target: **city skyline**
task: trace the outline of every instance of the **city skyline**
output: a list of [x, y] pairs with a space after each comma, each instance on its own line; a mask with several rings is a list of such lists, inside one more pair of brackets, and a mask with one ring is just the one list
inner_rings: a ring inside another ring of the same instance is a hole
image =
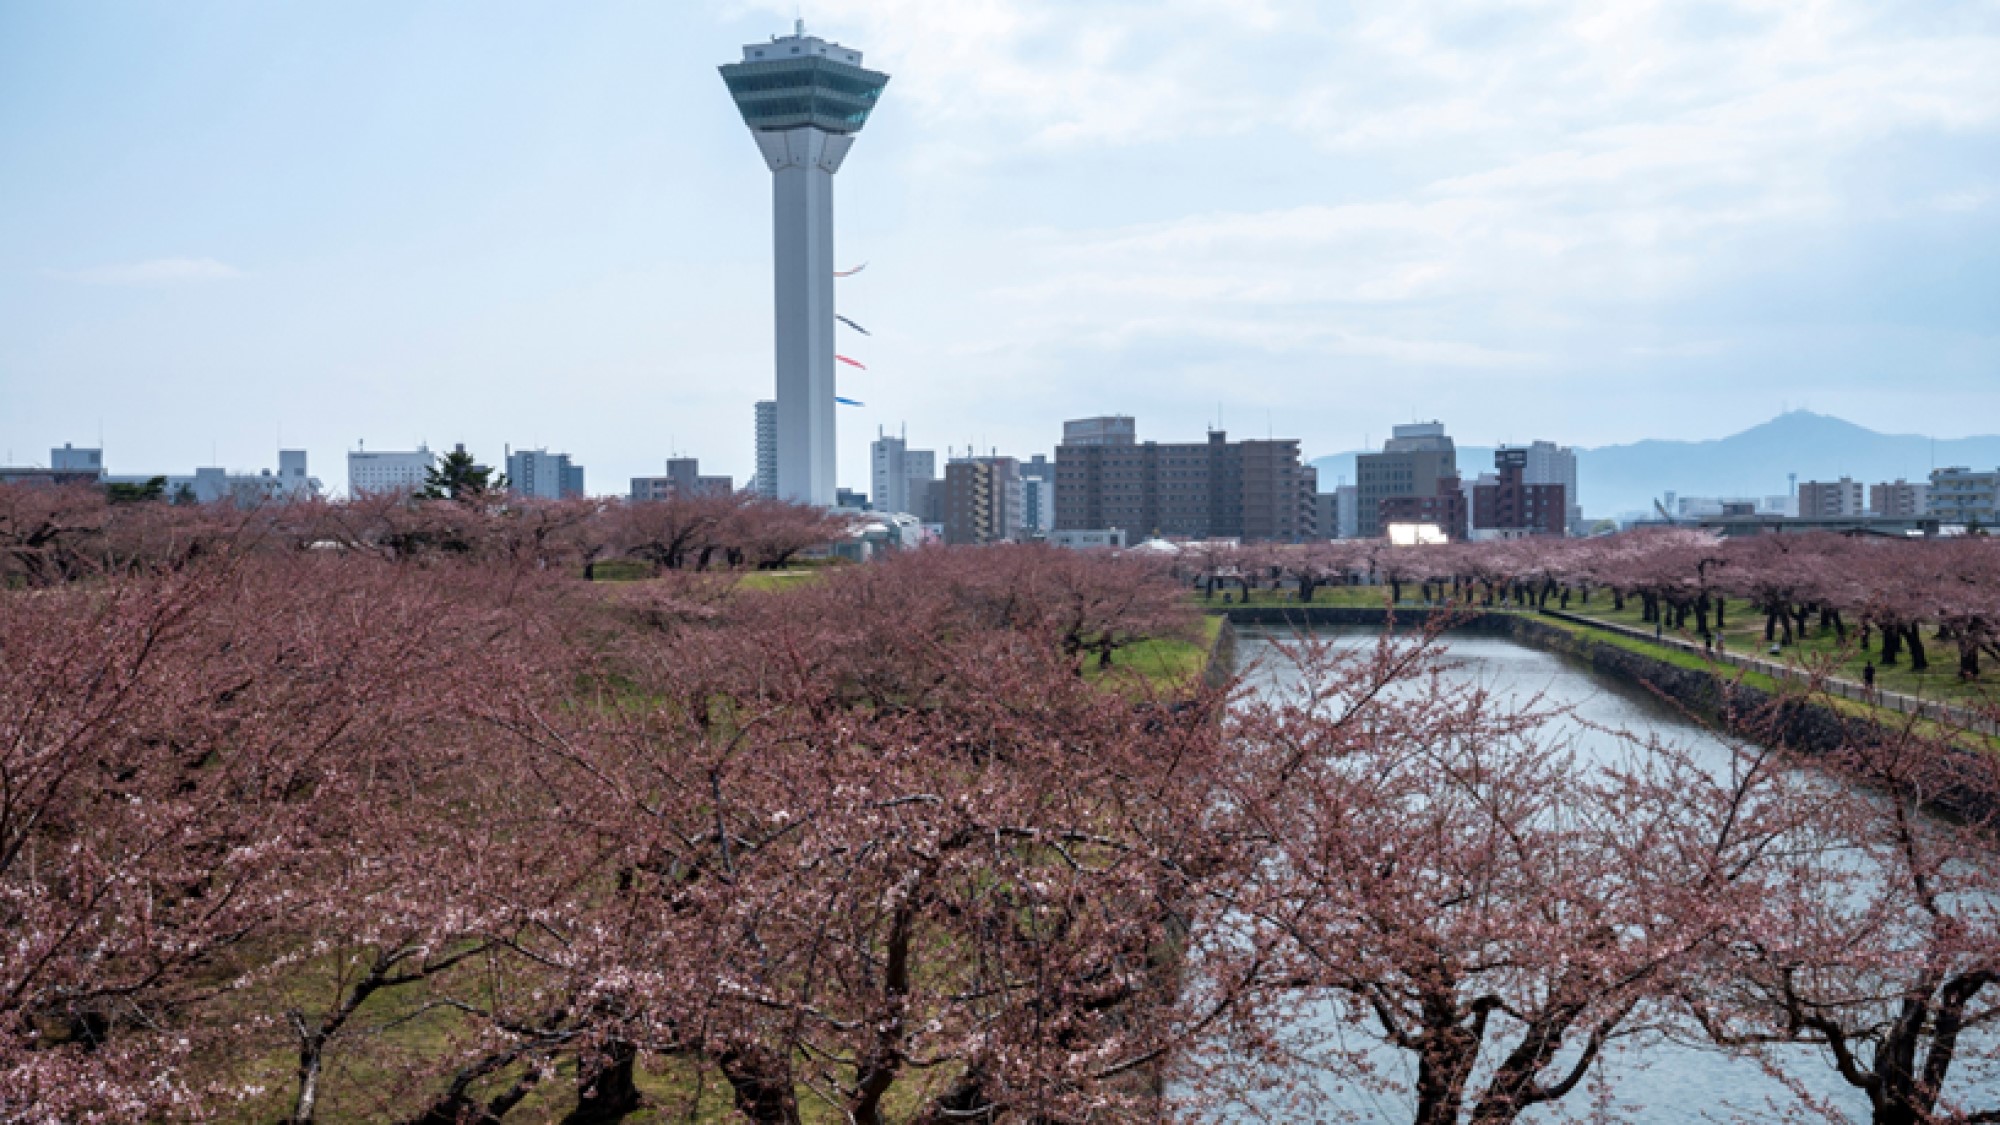
[[[1206, 426], [1300, 438], [1308, 457], [1367, 447], [1397, 421], [1442, 416], [1462, 440], [1602, 445], [1650, 436], [1721, 436], [1802, 403], [1883, 429], [1951, 437], [2000, 429], [1993, 328], [1996, 86], [1992, 14], [1940, 4], [1882, 13], [1838, 3], [1799, 13], [1719, 6], [1697, 17], [1565, 7], [1488, 18], [1459, 5], [1332, 14], [1290, 4], [1189, 5], [1165, 20], [1134, 6], [1022, 2], [978, 6], [832, 3], [805, 13], [812, 31], [868, 47], [870, 64], [897, 75], [897, 111], [871, 128], [868, 159], [843, 174], [839, 264], [870, 266], [840, 289], [841, 309], [868, 326], [866, 373], [842, 370], [842, 391], [870, 404], [844, 413], [839, 483], [866, 487], [869, 433], [904, 423], [922, 445], [1047, 451], [1065, 417], [1140, 412], [1153, 432], [1186, 440]], [[307, 448], [318, 466], [355, 447], [547, 447], [571, 451], [601, 483], [645, 474], [678, 451], [745, 481], [754, 472], [750, 404], [770, 396], [768, 174], [754, 167], [712, 63], [790, 26], [790, 5], [758, 4], [478, 20], [463, 6], [254, 13], [208, 6], [0, 10], [0, 141], [26, 170], [0, 186], [0, 439], [21, 462], [65, 441], [103, 446], [119, 472], [267, 465], [278, 446]]]

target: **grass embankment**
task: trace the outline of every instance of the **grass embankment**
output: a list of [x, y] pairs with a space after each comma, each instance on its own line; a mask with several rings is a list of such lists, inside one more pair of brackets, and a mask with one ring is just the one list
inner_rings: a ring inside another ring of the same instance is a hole
[[[1964, 682], [1957, 676], [1958, 658], [1956, 644], [1923, 638], [1931, 664], [1924, 672], [1911, 671], [1907, 650], [1895, 666], [1880, 664], [1881, 641], [1879, 632], [1873, 634], [1868, 648], [1861, 647], [1857, 625], [1850, 623], [1846, 641], [1817, 626], [1817, 614], [1809, 619], [1810, 633], [1772, 657], [1764, 636], [1765, 616], [1749, 603], [1732, 600], [1726, 604], [1726, 626], [1721, 632], [1726, 651], [1816, 668], [1825, 663], [1832, 675], [1860, 684], [1866, 664], [1874, 662], [1877, 689], [1948, 703], [1976, 703], [1994, 696], [1994, 683], [1980, 681]], [[1614, 610], [1608, 596], [1599, 592], [1587, 607], [1572, 599], [1570, 613], [1649, 632], [1654, 626], [1641, 620], [1642, 608], [1638, 599], [1627, 599], [1624, 610]], [[1691, 631], [1666, 634], [1699, 644], [1699, 640]], [[1988, 677], [2000, 678], [2000, 672], [1987, 671]]]
[[[721, 578], [733, 577], [739, 589], [752, 590], [784, 589], [799, 583], [814, 581], [823, 576], [830, 568], [845, 564], [815, 560], [801, 560], [779, 570], [744, 570], [718, 566], [701, 571], [668, 573], [696, 573]], [[595, 563], [591, 581], [602, 583], [640, 582], [652, 580], [663, 575], [651, 563], [632, 559], [616, 559]]]
[[[1171, 694], [1190, 690], [1200, 682], [1220, 633], [1222, 618], [1205, 615], [1197, 624], [1194, 638], [1152, 638], [1114, 651], [1111, 669], [1100, 668], [1094, 657], [1086, 660], [1085, 675], [1093, 681], [1108, 676], [1136, 676], [1150, 694]], [[828, 568], [820, 566], [781, 570], [741, 572], [735, 579], [737, 591], [780, 592], [822, 580]], [[654, 576], [648, 564], [624, 562], [599, 564], [597, 581], [647, 581]], [[1353, 603], [1381, 605], [1383, 596], [1376, 591], [1350, 591], [1374, 595], [1374, 601]], [[1335, 604], [1323, 598], [1316, 598], [1314, 604]], [[1219, 599], [1207, 608], [1222, 608]], [[608, 577], [606, 566], [618, 567]]]
[[[1308, 605], [1335, 608], [1386, 608], [1390, 589], [1386, 586], [1323, 586], [1316, 589], [1310, 602], [1301, 602], [1292, 590], [1255, 589], [1246, 598], [1239, 588], [1218, 589], [1213, 596], [1205, 598], [1198, 592], [1194, 594], [1195, 603], [1205, 610], [1218, 611], [1235, 606]], [[1418, 588], [1412, 584], [1405, 587], [1405, 604]]]
[[1151, 695], [1179, 694], [1189, 692], [1199, 686], [1226, 620], [1218, 615], [1206, 615], [1199, 620], [1195, 638], [1153, 638], [1116, 650], [1110, 669], [1100, 668], [1094, 657], [1086, 661], [1085, 674], [1088, 679], [1133, 680], [1135, 687]]
[[824, 575], [823, 569], [803, 570], [748, 571], [737, 581], [737, 589], [748, 591], [781, 591], [817, 581]]
[[[1788, 662], [1803, 668], [1826, 665], [1831, 675], [1860, 685], [1865, 665], [1875, 663], [1877, 689], [1947, 703], [1976, 703], [1995, 697], [2000, 671], [1987, 672], [1989, 679], [1968, 683], [1958, 678], [1956, 645], [1924, 637], [1931, 666], [1921, 673], [1910, 669], [1907, 650], [1896, 665], [1880, 664], [1881, 635], [1874, 632], [1867, 647], [1860, 646], [1858, 626], [1851, 624], [1844, 642], [1831, 630], [1819, 630], [1816, 615], [1809, 619], [1809, 632], [1772, 658], [1764, 636], [1765, 618], [1751, 603], [1733, 599], [1726, 601], [1721, 639], [1727, 653]], [[1202, 608], [1213, 613], [1235, 605], [1385, 608], [1389, 599], [1388, 586], [1334, 586], [1318, 588], [1310, 602], [1301, 602], [1292, 591], [1260, 589], [1243, 598], [1241, 591], [1232, 591], [1226, 604], [1221, 593], [1212, 598], [1194, 597]], [[1651, 633], [1653, 625], [1642, 620], [1642, 604], [1638, 598], [1627, 598], [1623, 610], [1613, 610], [1611, 596], [1599, 590], [1587, 606], [1573, 595], [1567, 613]], [[1665, 646], [1646, 645], [1636, 649], [1686, 667], [1706, 667], [1702, 659]], [[1406, 584], [1401, 608], [1420, 608], [1416, 584]], [[1691, 620], [1688, 631], [1667, 630], [1665, 635], [1699, 645]], [[1606, 632], [1603, 637], [1630, 648], [1632, 639]], [[1519, 607], [1493, 606], [1490, 611], [1519, 612]]]
[[[1679, 668], [1713, 674], [1771, 694], [1798, 694], [1807, 690], [1804, 680], [1780, 680], [1763, 672], [1710, 661], [1698, 653], [1613, 631], [1551, 617], [1520, 606], [1466, 607], [1484, 612], [1525, 613], [1553, 628], [1654, 659]], [[1995, 685], [1985, 683], [1964, 684], [1956, 678], [1956, 650], [1933, 648], [1931, 668], [1917, 674], [1904, 665], [1878, 668], [1877, 688], [1945, 703], [1970, 704], [1995, 697]], [[1820, 633], [1813, 618], [1814, 633], [1784, 648], [1782, 658], [1796, 666], [1817, 668], [1825, 661], [1832, 675], [1860, 685], [1863, 668], [1879, 651], [1879, 634], [1867, 651], [1858, 647], [1858, 632], [1850, 626], [1848, 643], [1840, 641], [1831, 631]], [[1257, 590], [1245, 601], [1237, 590], [1229, 603], [1195, 595], [1196, 603], [1215, 616], [1231, 608], [1310, 604], [1317, 607], [1382, 609], [1390, 604], [1387, 586], [1321, 588], [1309, 603], [1301, 603], [1291, 591]], [[1726, 652], [1772, 660], [1763, 637], [1764, 617], [1749, 602], [1727, 602], [1723, 635]], [[1624, 610], [1614, 612], [1609, 595], [1599, 592], [1588, 607], [1572, 596], [1569, 614], [1649, 632], [1638, 599], [1628, 599]], [[1834, 695], [1820, 694], [1815, 701], [1841, 714], [1898, 728], [1913, 721], [1901, 712]], [[1919, 735], [1949, 738], [1969, 748], [2000, 753], [2000, 738], [1944, 729], [1930, 720], [1916, 720], [1912, 726]], [[1423, 604], [1406, 585], [1406, 595], [1396, 608], [1421, 611]], [[1700, 643], [1692, 633], [1668, 631], [1667, 636], [1689, 643]]]

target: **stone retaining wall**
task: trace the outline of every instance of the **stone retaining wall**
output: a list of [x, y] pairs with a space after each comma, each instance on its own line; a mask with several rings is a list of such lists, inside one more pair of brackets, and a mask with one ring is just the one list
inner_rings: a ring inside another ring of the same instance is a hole
[[[1459, 613], [1448, 624], [1448, 631], [1499, 637], [1582, 661], [1598, 672], [1644, 687], [1731, 735], [1758, 739], [1774, 737], [1792, 750], [1821, 756], [1845, 747], [1881, 742], [1892, 729], [1881, 721], [1836, 710], [1823, 701], [1804, 698], [1802, 692], [1770, 692], [1703, 669], [1690, 669], [1540, 620], [1531, 613]], [[1345, 607], [1248, 607], [1220, 610], [1231, 622], [1271, 628], [1326, 627], [1387, 628], [1393, 619], [1388, 610]], [[1981, 817], [2000, 807], [2000, 797], [1987, 782], [1965, 780], [1925, 796], [1926, 802], [1947, 813]], [[1395, 627], [1411, 633], [1424, 627], [1430, 611], [1412, 610], [1393, 615]], [[1987, 770], [1967, 768], [1956, 772], [1964, 779], [1988, 777]], [[1974, 752], [1962, 751], [1963, 761], [1970, 767]]]

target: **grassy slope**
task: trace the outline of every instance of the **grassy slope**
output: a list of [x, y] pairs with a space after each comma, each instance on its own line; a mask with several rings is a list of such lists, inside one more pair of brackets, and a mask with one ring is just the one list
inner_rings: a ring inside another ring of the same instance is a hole
[[[1897, 666], [1877, 666], [1877, 688], [1928, 699], [1962, 703], [1991, 697], [1996, 693], [1994, 683], [1963, 683], [1958, 679], [1956, 646], [1935, 642], [1926, 633], [1925, 646], [1932, 665], [1922, 674], [1910, 671], [1907, 653]], [[1880, 655], [1880, 636], [1875, 636], [1865, 651], [1858, 644], [1858, 630], [1851, 626], [1845, 644], [1832, 634], [1818, 632], [1813, 618], [1814, 633], [1786, 649], [1781, 658], [1797, 664], [1830, 661], [1832, 674], [1860, 684], [1864, 665]], [[1727, 627], [1722, 631], [1726, 647], [1731, 652], [1768, 657], [1769, 644], [1764, 639], [1764, 616], [1747, 603], [1730, 600], [1726, 611]], [[1609, 596], [1599, 593], [1588, 608], [1572, 600], [1572, 613], [1644, 630], [1653, 628], [1640, 620], [1641, 608], [1638, 599], [1628, 599], [1624, 611], [1613, 611]], [[1988, 670], [1988, 680], [2000, 680], [2000, 675]], [[1685, 634], [1682, 639], [1699, 640]]]
[[1221, 631], [1224, 619], [1219, 616], [1204, 616], [1199, 623], [1199, 640], [1160, 638], [1143, 641], [1115, 652], [1111, 670], [1099, 669], [1094, 658], [1085, 663], [1085, 676], [1090, 679], [1136, 677], [1138, 687], [1150, 694], [1176, 694], [1191, 689], [1199, 683]]

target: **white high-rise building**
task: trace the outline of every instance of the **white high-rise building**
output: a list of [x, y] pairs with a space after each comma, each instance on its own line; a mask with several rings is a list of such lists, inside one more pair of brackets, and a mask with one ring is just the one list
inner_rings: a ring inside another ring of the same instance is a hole
[[755, 473], [752, 483], [752, 491], [765, 498], [774, 498], [777, 494], [778, 465], [777, 442], [777, 402], [763, 399], [755, 404]]
[[888, 75], [863, 69], [861, 52], [805, 34], [802, 19], [792, 35], [744, 46], [742, 60], [719, 69], [773, 176], [776, 398], [776, 494], [780, 498], [826, 507], [836, 502], [835, 327], [832, 179], [888, 82]]
[[1525, 448], [1526, 459], [1521, 482], [1527, 485], [1543, 485], [1560, 484], [1565, 487], [1566, 527], [1571, 535], [1582, 535], [1582, 510], [1578, 493], [1577, 461], [1573, 448], [1538, 439]]
[[937, 478], [935, 451], [909, 449], [904, 436], [890, 437], [878, 431], [878, 439], [871, 444], [871, 504], [876, 511], [924, 516], [918, 509], [925, 506], [924, 489]]
[[1045, 537], [1053, 530], [1055, 506], [1055, 464], [1041, 453], [1020, 464], [1024, 501], [1023, 530], [1033, 537]]
[[416, 451], [350, 451], [347, 455], [348, 479], [348, 496], [355, 497], [370, 493], [421, 491], [425, 487], [427, 475], [436, 460], [426, 445], [420, 445]]
[[517, 495], [545, 499], [565, 499], [579, 497], [582, 493], [582, 467], [574, 464], [569, 454], [550, 454], [546, 449], [511, 451], [507, 454], [506, 469], [509, 491]]

